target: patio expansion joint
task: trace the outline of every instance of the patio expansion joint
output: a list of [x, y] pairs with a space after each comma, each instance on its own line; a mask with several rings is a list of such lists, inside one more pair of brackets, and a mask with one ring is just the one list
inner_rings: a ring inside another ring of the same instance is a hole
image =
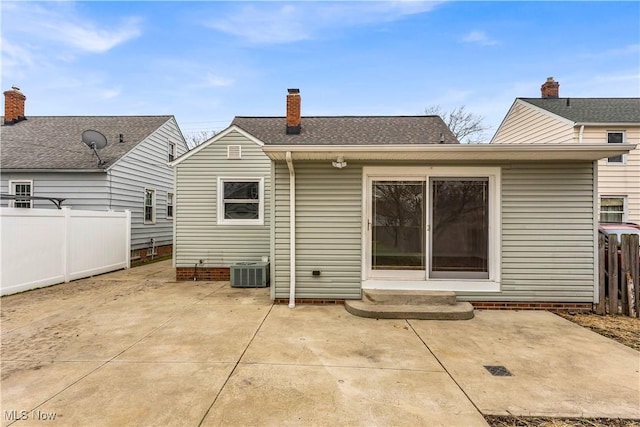
[[317, 368], [336, 368], [357, 369], [364, 370], [369, 369], [378, 370], [395, 371], [412, 372], [431, 373], [448, 374], [445, 370], [421, 369], [399, 368], [394, 367], [374, 366], [348, 365], [332, 364], [312, 364], [290, 363], [266, 362], [239, 362], [238, 365], [249, 366], [263, 365], [272, 366], [289, 366]]
[[423, 339], [417, 332], [410, 321], [406, 320], [407, 324], [431, 354], [446, 373], [456, 385], [458, 388], [464, 395], [478, 412], [479, 414], [484, 415], [482, 411], [476, 404], [453, 376], [442, 362]]
[[240, 356], [236, 362], [233, 368], [216, 394], [211, 403], [205, 412], [202, 418], [198, 424], [198, 427], [201, 427], [203, 423], [206, 418], [222, 392], [226, 386], [230, 379], [234, 374], [239, 366], [241, 361], [248, 349], [263, 326], [266, 320], [273, 309], [274, 305], [275, 304], [271, 304], [266, 314], [263, 318], [258, 327], [247, 344]]

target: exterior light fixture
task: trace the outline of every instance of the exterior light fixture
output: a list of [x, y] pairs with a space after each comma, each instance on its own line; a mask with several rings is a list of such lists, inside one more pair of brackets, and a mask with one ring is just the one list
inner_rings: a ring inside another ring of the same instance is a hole
[[339, 156], [336, 161], [332, 162], [332, 166], [339, 169], [345, 168], [347, 166], [347, 162], [345, 161], [344, 160], [342, 156]]

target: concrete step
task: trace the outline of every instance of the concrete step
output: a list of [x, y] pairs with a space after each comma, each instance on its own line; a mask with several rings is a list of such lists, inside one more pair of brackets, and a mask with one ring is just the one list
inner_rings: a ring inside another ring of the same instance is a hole
[[474, 317], [474, 310], [472, 305], [468, 302], [458, 302], [454, 304], [423, 304], [419, 305], [409, 304], [402, 304], [398, 305], [390, 304], [372, 304], [366, 301], [360, 300], [346, 300], [345, 307], [348, 312], [352, 314], [360, 317], [380, 319], [412, 319], [435, 320], [467, 320]]
[[456, 297], [455, 292], [449, 291], [427, 291], [405, 290], [363, 290], [363, 300], [372, 304], [399, 305], [452, 305], [456, 304]]

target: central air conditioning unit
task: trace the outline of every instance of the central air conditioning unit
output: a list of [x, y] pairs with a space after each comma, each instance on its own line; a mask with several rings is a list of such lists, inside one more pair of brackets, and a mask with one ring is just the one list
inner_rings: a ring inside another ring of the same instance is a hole
[[270, 279], [269, 262], [238, 262], [230, 266], [230, 279], [231, 287], [244, 288], [250, 287], [254, 288], [265, 287], [269, 284]]

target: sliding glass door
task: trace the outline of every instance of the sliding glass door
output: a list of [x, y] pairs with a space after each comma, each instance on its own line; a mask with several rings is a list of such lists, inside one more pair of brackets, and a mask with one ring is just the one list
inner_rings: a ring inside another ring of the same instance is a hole
[[368, 239], [370, 246], [368, 265], [368, 277], [375, 278], [423, 280], [436, 279], [489, 279], [490, 218], [489, 177], [434, 177], [425, 176], [404, 179], [372, 178], [368, 180], [370, 192]]
[[371, 231], [371, 267], [373, 271], [387, 270], [400, 271], [404, 270], [415, 271], [424, 271], [426, 262], [425, 227], [426, 218], [425, 213], [426, 186], [424, 181], [382, 181], [372, 181], [372, 213], [370, 225]]
[[439, 178], [430, 180], [431, 207], [430, 272], [429, 277], [438, 278], [473, 278], [484, 279], [489, 278], [488, 260], [489, 240], [489, 203], [488, 178]]

